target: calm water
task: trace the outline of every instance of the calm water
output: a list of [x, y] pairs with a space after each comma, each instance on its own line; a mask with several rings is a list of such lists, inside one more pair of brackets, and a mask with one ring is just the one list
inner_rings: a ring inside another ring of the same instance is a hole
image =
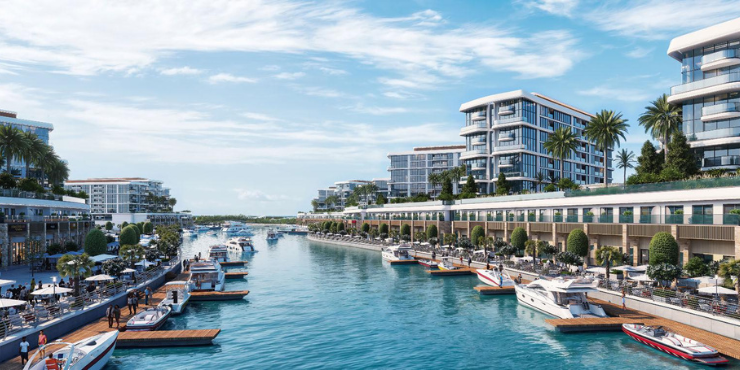
[[[424, 368], [505, 369], [579, 369], [589, 367], [610, 369], [703, 368], [668, 356], [640, 345], [620, 333], [559, 334], [543, 321], [547, 316], [518, 305], [514, 296], [481, 297], [472, 289], [479, 281], [471, 276], [432, 278], [418, 266], [390, 266], [382, 261], [380, 253], [309, 242], [303, 237], [289, 235], [268, 246], [262, 230], [257, 229], [257, 235], [253, 237], [258, 253], [248, 258], [249, 280], [232, 280], [227, 283], [227, 290], [251, 290], [245, 301], [191, 303], [185, 314], [170, 320], [166, 329], [191, 329], [222, 328], [216, 345], [209, 347], [137, 350], [116, 350], [106, 369], [322, 369], [420, 369]], [[202, 237], [183, 246], [187, 256], [199, 251], [205, 253], [216, 237]]]

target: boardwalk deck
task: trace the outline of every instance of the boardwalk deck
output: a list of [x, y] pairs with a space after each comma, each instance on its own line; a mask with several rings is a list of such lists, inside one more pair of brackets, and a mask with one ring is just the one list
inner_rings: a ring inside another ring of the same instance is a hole
[[453, 270], [425, 270], [433, 276], [451, 276], [468, 275], [472, 275], [476, 274], [475, 268], [461, 267], [459, 269]]
[[226, 291], [222, 292], [216, 291], [192, 292], [191, 293], [190, 301], [215, 301], [234, 300], [238, 300], [242, 299], [250, 293], [247, 289], [243, 291]]
[[205, 329], [203, 330], [172, 330], [158, 331], [136, 332], [123, 332], [119, 334], [116, 347], [119, 348], [138, 348], [165, 347], [210, 345], [220, 332], [220, 329]]
[[401, 265], [418, 264], [418, 260], [414, 259], [415, 260], [402, 260], [390, 261], [388, 262], [392, 265]]
[[229, 261], [227, 262], [222, 262], [219, 264], [223, 267], [234, 267], [243, 266], [247, 264], [249, 262], [245, 261]]
[[556, 330], [566, 333], [597, 331], [622, 331], [622, 324], [630, 323], [635, 324], [644, 324], [645, 320], [637, 318], [608, 317], [606, 318], [584, 318], [562, 319], [550, 319], [544, 320], [549, 324], [555, 327]]
[[506, 287], [502, 288], [490, 286], [477, 286], [473, 288], [482, 295], [508, 295], [515, 294], [515, 290], [514, 287]]
[[246, 277], [248, 274], [248, 272], [244, 271], [240, 272], [229, 272], [225, 273], [225, 278], [228, 279], [238, 279]]

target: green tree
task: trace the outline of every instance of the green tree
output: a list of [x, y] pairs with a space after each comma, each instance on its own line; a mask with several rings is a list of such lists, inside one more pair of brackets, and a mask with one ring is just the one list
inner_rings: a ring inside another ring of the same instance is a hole
[[652, 238], [649, 247], [649, 265], [657, 265], [663, 263], [674, 265], [678, 264], [679, 251], [679, 247], [674, 237], [669, 232], [658, 232]]
[[567, 250], [581, 257], [586, 257], [588, 254], [589, 245], [588, 238], [584, 231], [580, 229], [573, 229], [569, 234], [567, 240]]
[[64, 247], [66, 252], [75, 252], [79, 250], [79, 248], [78, 244], [72, 241], [67, 241]]
[[97, 229], [91, 229], [87, 234], [84, 241], [84, 249], [86, 253], [90, 256], [95, 256], [101, 254], [107, 253], [107, 240], [104, 233]]
[[663, 262], [656, 264], [651, 264], [647, 269], [646, 274], [652, 279], [657, 280], [664, 286], [663, 281], [671, 281], [679, 277], [682, 272], [681, 267], [668, 263]]
[[480, 247], [484, 246], [479, 243], [479, 239], [483, 237], [485, 241], [485, 231], [482, 226], [476, 226], [471, 230], [471, 240], [476, 246]]
[[51, 243], [47, 248], [47, 253], [50, 255], [61, 254], [65, 251], [63, 246], [61, 244], [57, 243]]
[[133, 245], [139, 243], [139, 236], [138, 231], [135, 225], [131, 224], [124, 227], [121, 231], [119, 238], [119, 245]]
[[63, 183], [68, 179], [69, 175], [69, 169], [67, 163], [60, 158], [59, 158], [57, 154], [52, 152], [52, 157], [43, 169], [43, 170], [50, 185], [59, 185]]
[[456, 241], [457, 239], [457, 235], [453, 233], [445, 233], [443, 238], [444, 244], [445, 244], [451, 247]]
[[729, 261], [721, 263], [719, 267], [718, 274], [726, 278], [727, 279], [731, 279], [731, 277], [735, 277], [735, 284], [734, 286], [737, 293], [740, 294], [740, 260], [734, 259]]
[[22, 134], [27, 144], [20, 154], [20, 158], [25, 162], [25, 178], [30, 178], [30, 167], [32, 163], [37, 163], [39, 156], [47, 155], [47, 144], [42, 141], [36, 134], [31, 131], [24, 131]]
[[400, 234], [403, 236], [410, 236], [411, 234], [411, 230], [410, 225], [403, 223], [400, 229]]
[[682, 178], [693, 176], [699, 173], [699, 168], [697, 165], [697, 159], [687, 140], [685, 135], [681, 132], [679, 132], [674, 134], [668, 145], [668, 151], [666, 163], [666, 168], [671, 168], [682, 175]]
[[110, 259], [103, 262], [101, 266], [101, 270], [108, 275], [117, 277], [121, 275], [126, 268], [126, 262], [119, 258], [113, 258], [115, 259]]
[[144, 223], [144, 233], [147, 234], [152, 234], [154, 230], [153, 224], [151, 222], [148, 222]]
[[473, 177], [472, 174], [469, 174], [466, 182], [462, 189], [460, 196], [461, 199], [471, 198], [475, 198], [478, 190], [477, 186]]
[[125, 221], [121, 224], [121, 226], [120, 227], [122, 231], [123, 229], [124, 228], [129, 225], [129, 223]]
[[378, 194], [376, 200], [376, 205], [383, 205], [387, 203], [387, 198], [382, 194]]
[[586, 138], [594, 143], [596, 147], [600, 149], [604, 153], [603, 170], [605, 187], [608, 187], [608, 161], [607, 157], [609, 149], [620, 145], [620, 140], [626, 140], [625, 135], [627, 131], [627, 120], [622, 118], [622, 114], [606, 110], [602, 110], [595, 115], [587, 124], [584, 130], [584, 134]]
[[95, 264], [87, 253], [79, 255], [64, 254], [57, 262], [57, 270], [61, 277], [69, 277], [74, 279], [74, 296], [80, 296], [80, 277], [88, 277], [92, 275], [92, 269]]
[[379, 227], [379, 233], [382, 235], [386, 235], [383, 237], [387, 237], [389, 230], [388, 224], [384, 223], [381, 223]]
[[433, 225], [429, 225], [426, 230], [427, 239], [437, 238], [438, 236], [438, 230], [437, 226], [432, 224]]
[[444, 178], [442, 184], [442, 189], [439, 196], [438, 197], [439, 200], [453, 200], [454, 198], [452, 180], [449, 178]]
[[627, 178], [626, 173], [628, 168], [634, 168], [635, 157], [634, 153], [624, 148], [616, 154], [616, 164], [618, 168], [623, 169], [624, 180], [623, 180], [626, 186]]
[[11, 125], [0, 125], [0, 152], [6, 160], [6, 172], [11, 174], [11, 163], [13, 159], [22, 159], [23, 153], [28, 149], [29, 144], [21, 130]]
[[549, 135], [547, 140], [543, 145], [549, 154], [560, 161], [560, 178], [564, 178], [564, 162], [579, 145], [578, 139], [577, 135], [573, 133], [569, 127], [563, 127], [559, 128]]
[[533, 261], [537, 260], [536, 259], [537, 253], [537, 241], [535, 240], [526, 240], [524, 250], [526, 255], [533, 257]]
[[511, 238], [511, 245], [515, 247], [519, 251], [524, 249], [526, 241], [529, 240], [525, 229], [521, 227], [517, 227], [512, 231]]
[[361, 229], [363, 232], [368, 233], [370, 230], [370, 225], [366, 222], [362, 224]]
[[664, 150], [664, 161], [668, 162], [668, 153], [670, 150], [666, 148], [672, 136], [680, 131], [680, 127], [682, 122], [682, 110], [680, 106], [672, 105], [667, 102], [668, 96], [664, 94], [654, 101], [649, 106], [645, 107], [645, 111], [638, 119], [639, 124], [645, 128], [645, 132], [650, 132], [653, 137], [659, 139], [663, 146]]
[[543, 172], [538, 172], [535, 176], [535, 183], [536, 181], [538, 191], [542, 190], [542, 184], [545, 182], [546, 178], [545, 174], [541, 173]]
[[510, 244], [505, 244], [504, 246], [500, 247], [498, 253], [499, 253], [509, 258], [514, 255], [518, 252], [518, 249], [514, 246]]
[[337, 232], [345, 231], [345, 227], [344, 223], [340, 222], [338, 223], [337, 224]]
[[17, 183], [13, 176], [9, 173], [5, 172], [7, 173], [4, 173], [0, 174], [0, 186], [4, 189], [11, 189], [16, 187]]
[[105, 229], [108, 231], [111, 231], [113, 228], [113, 223], [111, 221], [107, 221], [105, 225]]
[[617, 247], [609, 246], [600, 246], [596, 251], [596, 264], [605, 266], [606, 274], [606, 279], [609, 280], [611, 266], [615, 264], [619, 264], [623, 263], [624, 255]]
[[710, 272], [709, 266], [704, 262], [702, 258], [698, 257], [691, 257], [684, 266], [684, 269], [690, 277], [694, 277], [709, 276]]
[[499, 195], [506, 195], [509, 193], [510, 187], [505, 175], [503, 172], [500, 172], [497, 179], [496, 184], [496, 194]]
[[131, 245], [129, 244], [120, 246], [119, 253], [120, 258], [127, 262], [131, 268], [135, 268], [135, 264], [140, 261], [145, 257], [146, 251], [142, 245], [136, 244]]
[[580, 265], [583, 263], [581, 257], [575, 253], [570, 251], [561, 252], [555, 255], [556, 260], [566, 264], [567, 266], [576, 265]]
[[170, 197], [167, 201], [171, 211], [175, 209], [174, 208], [177, 203], [177, 199], [173, 197]]
[[548, 184], [544, 187], [543, 191], [546, 192], [555, 192], [557, 190], [554, 184]]
[[561, 191], [568, 190], [577, 190], [580, 186], [574, 182], [569, 178], [565, 177], [567, 178], [561, 178], [558, 182], [557, 186]]

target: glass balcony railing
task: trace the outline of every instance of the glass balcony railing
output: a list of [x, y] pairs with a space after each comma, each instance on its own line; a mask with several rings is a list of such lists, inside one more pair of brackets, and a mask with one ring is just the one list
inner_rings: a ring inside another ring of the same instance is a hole
[[622, 194], [652, 192], [698, 189], [703, 188], [715, 188], [740, 186], [740, 177], [725, 177], [723, 178], [715, 178], [692, 180], [648, 184], [623, 186], [611, 186], [607, 188], [585, 189], [566, 191], [565, 196], [567, 197]]
[[737, 103], [721, 103], [710, 106], [702, 107], [702, 116], [706, 116], [716, 114], [730, 112], [739, 112], [738, 108], [740, 105]]
[[603, 214], [599, 216], [599, 223], [613, 223], [614, 219], [613, 215], [607, 215]]
[[526, 145], [522, 144], [516, 144], [518, 145], [513, 145], [497, 146], [493, 148], [493, 151], [496, 152], [503, 151], [522, 150], [526, 149]]
[[733, 58], [737, 58], [737, 49], [727, 49], [716, 52], [702, 56], [701, 61], [702, 65], [704, 65], [718, 61], [724, 59]]
[[726, 83], [736, 82], [740, 81], [740, 72], [734, 72], [718, 76], [707, 78], [702, 80], [696, 81], [675, 86], [671, 88], [671, 95], [674, 95], [690, 91], [699, 89], [718, 85]]
[[586, 223], [593, 223], [594, 221], [594, 215], [583, 215], [583, 222]]
[[566, 218], [566, 222], [573, 223], [578, 222], [578, 215], [567, 215]]
[[619, 218], [619, 223], [633, 223], [634, 221], [634, 216], [632, 215], [620, 215]]
[[735, 137], [740, 136], [740, 127], [732, 127], [730, 128], [726, 128], [708, 131], [698, 132], [690, 134], [688, 138], [687, 137], [688, 141], [705, 140], [711, 139], [724, 138]]
[[703, 167], [729, 166], [735, 166], [740, 165], [740, 156], [736, 155], [726, 156], [707, 158], [703, 158]]

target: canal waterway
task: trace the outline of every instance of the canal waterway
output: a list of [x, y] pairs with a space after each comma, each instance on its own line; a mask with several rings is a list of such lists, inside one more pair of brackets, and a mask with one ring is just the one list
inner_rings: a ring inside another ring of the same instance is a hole
[[[257, 228], [253, 239], [259, 253], [241, 258], [248, 260], [249, 279], [227, 281], [227, 290], [251, 290], [245, 301], [191, 303], [183, 315], [172, 318], [164, 329], [223, 329], [213, 347], [116, 350], [106, 369], [415, 369], [442, 368], [473, 369], [575, 369], [592, 368], [615, 369], [691, 369], [703, 367], [682, 361], [643, 346], [621, 333], [560, 334], [544, 322], [547, 316], [518, 305], [515, 296], [480, 296], [472, 288], [480, 283], [474, 276], [431, 277], [419, 266], [389, 266], [378, 252], [312, 242], [301, 236], [288, 235], [268, 245], [263, 229]], [[206, 255], [208, 246], [224, 238], [203, 235], [183, 245], [185, 257], [200, 252]]]

